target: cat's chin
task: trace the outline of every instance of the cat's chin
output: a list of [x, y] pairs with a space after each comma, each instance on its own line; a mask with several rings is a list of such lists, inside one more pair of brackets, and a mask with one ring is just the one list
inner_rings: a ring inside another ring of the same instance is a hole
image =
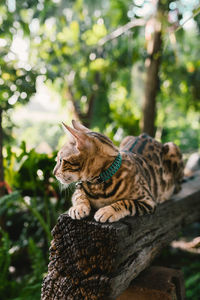
[[67, 182], [64, 180], [60, 178], [57, 178], [57, 179], [60, 183], [62, 185], [63, 189], [66, 189], [72, 184], [74, 183], [70, 181], [68, 182]]
[[57, 179], [62, 185], [67, 187], [70, 183], [68, 183], [61, 178], [57, 176], [56, 177]]
[[59, 178], [58, 180], [61, 185], [61, 189], [63, 190], [68, 188], [70, 184], [71, 183], [68, 183], [63, 180]]
[[61, 183], [62, 185], [62, 189], [67, 189], [69, 187], [70, 183]]

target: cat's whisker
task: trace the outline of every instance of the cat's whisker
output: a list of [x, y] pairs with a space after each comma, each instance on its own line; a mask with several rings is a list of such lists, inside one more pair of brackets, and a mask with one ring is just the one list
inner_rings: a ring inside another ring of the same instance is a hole
[[67, 189], [67, 185], [60, 182], [59, 183], [59, 189], [62, 196], [63, 192], [64, 191]]

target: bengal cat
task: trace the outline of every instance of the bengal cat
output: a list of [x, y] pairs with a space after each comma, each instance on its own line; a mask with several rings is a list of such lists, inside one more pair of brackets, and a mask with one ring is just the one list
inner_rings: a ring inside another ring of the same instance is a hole
[[114, 222], [126, 216], [141, 215], [154, 212], [156, 205], [170, 198], [173, 193], [180, 191], [183, 174], [183, 164], [181, 152], [175, 144], [171, 143], [161, 144], [146, 134], [141, 134], [139, 137], [129, 136], [124, 139], [118, 149], [109, 138], [102, 134], [90, 130], [76, 121], [72, 121], [73, 128], [63, 124], [65, 130], [70, 134], [70, 138], [66, 144], [62, 147], [57, 156], [57, 163], [54, 169], [54, 173], [57, 179], [62, 183], [67, 185], [76, 181], [76, 189], [73, 195], [72, 200], [73, 205], [69, 210], [69, 215], [74, 219], [80, 219], [90, 215], [91, 207], [97, 210], [94, 216], [95, 220], [101, 222]]

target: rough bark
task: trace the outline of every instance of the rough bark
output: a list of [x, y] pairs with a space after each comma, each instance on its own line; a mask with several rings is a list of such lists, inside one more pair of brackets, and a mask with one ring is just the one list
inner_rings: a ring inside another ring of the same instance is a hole
[[0, 197], [4, 195], [5, 193], [5, 188], [3, 184], [4, 180], [4, 176], [3, 159], [3, 153], [2, 155], [3, 147], [3, 136], [2, 119], [2, 112], [3, 112], [1, 108], [0, 111]]
[[200, 176], [199, 172], [194, 179], [184, 183], [182, 191], [170, 200], [159, 205], [154, 215], [149, 215], [141, 217], [128, 217], [116, 223], [106, 224], [101, 224], [94, 221], [91, 215], [89, 219], [77, 220], [72, 220], [66, 213], [60, 216], [57, 224], [52, 232], [53, 238], [50, 250], [50, 262], [48, 268], [48, 273], [43, 282], [42, 293], [42, 300], [89, 299], [97, 300], [108, 299], [114, 299], [124, 291], [135, 277], [149, 265], [162, 248], [167, 245], [176, 238], [183, 227], [199, 219], [200, 217], [200, 188], [199, 184]]
[[155, 136], [155, 127], [156, 105], [156, 97], [158, 92], [159, 84], [159, 70], [161, 61], [162, 45], [162, 30], [160, 18], [161, 12], [159, 8], [160, 4], [160, 1], [157, 2], [158, 10], [156, 16], [148, 22], [146, 26], [152, 28], [149, 30], [153, 30], [153, 34], [149, 34], [147, 38], [147, 52], [148, 56], [145, 62], [146, 70], [146, 76], [144, 96], [142, 111], [143, 111], [143, 115], [141, 123], [141, 128], [142, 132], [145, 132], [151, 136]]

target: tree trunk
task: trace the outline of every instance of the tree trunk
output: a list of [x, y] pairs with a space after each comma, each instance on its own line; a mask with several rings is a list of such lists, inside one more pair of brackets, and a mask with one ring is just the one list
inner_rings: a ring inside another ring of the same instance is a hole
[[[67, 95], [67, 99], [70, 100], [71, 108], [71, 110], [75, 118], [81, 122], [81, 123], [89, 128], [91, 127], [94, 111], [95, 102], [97, 99], [96, 100], [96, 95], [97, 91], [93, 91], [88, 99], [87, 104], [87, 108], [85, 112], [82, 112], [80, 106], [80, 100], [75, 98], [73, 91], [72, 84], [70, 84], [69, 86], [68, 84]], [[100, 74], [97, 72], [96, 72], [94, 80], [94, 82], [97, 87], [97, 89], [99, 89], [100, 81]]]
[[[162, 42], [161, 21], [160, 23], [159, 16], [160, 12], [158, 8], [157, 13], [154, 19], [151, 19], [147, 24], [146, 28], [147, 34], [146, 33], [147, 45], [147, 50], [148, 56], [145, 62], [146, 68], [146, 73], [145, 92], [142, 110], [143, 110], [143, 118], [141, 124], [141, 128], [142, 132], [145, 132], [151, 136], [155, 136], [155, 127], [156, 105], [156, 98], [159, 86], [159, 69], [161, 60]], [[158, 0], [158, 7], [160, 2]], [[153, 34], [150, 33], [153, 31]]]
[[4, 195], [5, 193], [5, 188], [3, 184], [4, 180], [4, 176], [3, 159], [3, 153], [2, 155], [3, 149], [3, 136], [2, 119], [2, 115], [3, 111], [0, 107], [0, 197]]

